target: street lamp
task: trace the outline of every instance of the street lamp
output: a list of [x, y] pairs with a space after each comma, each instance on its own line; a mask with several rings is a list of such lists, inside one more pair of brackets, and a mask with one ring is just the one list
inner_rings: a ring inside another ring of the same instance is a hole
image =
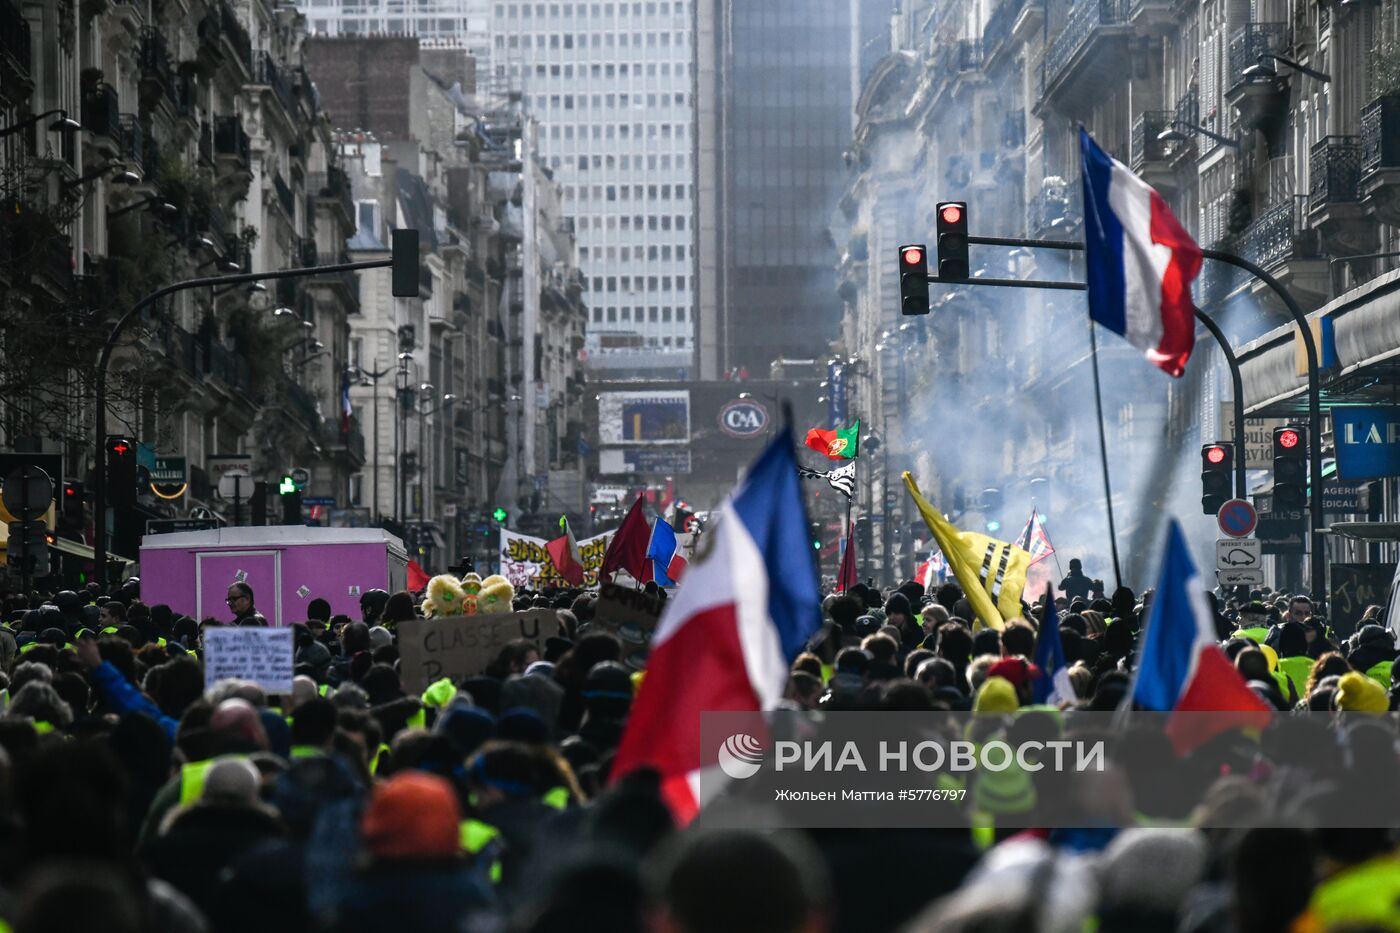
[[140, 199], [115, 211], [109, 212], [108, 217], [110, 219], [122, 216], [133, 211], [149, 205], [154, 206], [155, 213], [164, 221], [171, 222], [179, 215], [179, 208], [173, 204], [156, 195], [151, 195]]
[[1321, 82], [1330, 82], [1332, 76], [1308, 67], [1290, 59], [1272, 52], [1267, 52], [1258, 56], [1256, 64], [1247, 67], [1240, 72], [1241, 76], [1250, 80], [1260, 78], [1271, 79], [1277, 77], [1277, 70], [1274, 64], [1270, 64], [1268, 60], [1282, 64]]
[[132, 185], [141, 184], [142, 176], [123, 162], [109, 162], [76, 179], [63, 183], [64, 190], [75, 188], [102, 177], [114, 169], [118, 170], [111, 180], [116, 183], [126, 185]]
[[1184, 142], [1188, 140], [1190, 135], [1202, 135], [1222, 145], [1235, 149], [1240, 149], [1239, 142], [1202, 127], [1179, 120], [1171, 120], [1167, 125], [1156, 137], [1159, 142]]
[[59, 115], [59, 119], [49, 125], [48, 130], [52, 132], [68, 131], [70, 132], [82, 129], [81, 124], [69, 117], [67, 111], [62, 109], [53, 109], [30, 117], [16, 124], [0, 129], [0, 138], [8, 137], [24, 130], [38, 123], [46, 117], [53, 115]]

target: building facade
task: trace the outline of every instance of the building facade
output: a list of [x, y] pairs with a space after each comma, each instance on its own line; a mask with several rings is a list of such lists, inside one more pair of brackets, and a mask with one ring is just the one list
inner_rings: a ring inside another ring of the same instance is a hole
[[[923, 320], [895, 315], [895, 242], [931, 242], [937, 201], [966, 200], [974, 234], [1077, 239], [1081, 223], [1077, 124], [1159, 190], [1199, 243], [1244, 256], [1275, 276], [1313, 316], [1332, 319], [1337, 334], [1384, 310], [1396, 240], [1389, 175], [1399, 128], [1390, 119], [1397, 84], [1396, 11], [1389, 5], [1008, 0], [992, 5], [906, 1], [892, 19], [887, 56], [867, 78], [859, 102], [841, 262], [845, 347], [886, 394], [902, 367], [922, 403], [883, 413], [889, 428], [927, 439], [966, 416], [1003, 426], [995, 442], [956, 457], [934, 440], [916, 446], [941, 506], [975, 524], [1004, 520], [1013, 535], [1033, 506], [1048, 516], [1052, 540], [1059, 525], [1067, 556], [1083, 556], [1092, 574], [1109, 580], [1106, 527], [1090, 527], [1074, 515], [1102, 512], [1083, 299], [998, 289], [933, 287], [933, 315]], [[1125, 578], [1140, 585], [1153, 560], [1165, 515], [1177, 515], [1208, 542], [1211, 520], [1200, 514], [1197, 452], [1201, 441], [1227, 440], [1219, 413], [1230, 384], [1218, 349], [1204, 335], [1185, 377], [1168, 383], [1109, 334], [1099, 345], [1109, 454]], [[1247, 417], [1297, 421], [1303, 382], [1294, 362], [1294, 327], [1267, 287], [1209, 260], [1198, 284], [1197, 302], [1219, 322], [1242, 361]], [[1324, 371], [1324, 407], [1376, 401], [1374, 377], [1397, 345], [1387, 327], [1364, 326]], [[973, 273], [1045, 278], [1082, 276], [1082, 266], [1053, 252], [973, 247]], [[1395, 479], [1361, 482], [1370, 517], [1394, 517]], [[1285, 553], [1268, 559], [1276, 585], [1298, 585], [1303, 557]], [[1251, 472], [1251, 491], [1267, 507], [1269, 475]], [[1330, 428], [1324, 426], [1324, 459], [1334, 454]], [[1347, 559], [1340, 544], [1328, 559]]]

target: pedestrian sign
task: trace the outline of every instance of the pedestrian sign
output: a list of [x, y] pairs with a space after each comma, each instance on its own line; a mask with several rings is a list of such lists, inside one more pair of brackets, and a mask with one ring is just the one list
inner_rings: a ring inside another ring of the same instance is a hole
[[1252, 504], [1242, 499], [1230, 499], [1221, 506], [1217, 513], [1218, 525], [1223, 533], [1234, 538], [1245, 538], [1253, 532], [1257, 523], [1257, 512]]

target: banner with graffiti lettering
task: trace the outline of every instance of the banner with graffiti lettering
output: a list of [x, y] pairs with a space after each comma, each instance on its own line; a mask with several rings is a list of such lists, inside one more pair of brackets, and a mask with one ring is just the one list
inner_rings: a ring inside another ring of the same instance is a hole
[[[566, 587], [570, 585], [559, 576], [545, 549], [546, 539], [521, 534], [502, 528], [500, 532], [500, 572], [518, 589], [523, 587], [541, 589], [550, 586]], [[611, 535], [611, 532], [577, 541], [585, 570], [585, 585], [589, 587], [597, 586], [599, 569]]]

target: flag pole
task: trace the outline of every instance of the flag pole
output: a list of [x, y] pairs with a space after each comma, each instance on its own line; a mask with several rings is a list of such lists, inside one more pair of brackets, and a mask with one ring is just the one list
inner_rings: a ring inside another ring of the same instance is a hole
[[1096, 332], [1093, 320], [1091, 316], [1088, 320], [1089, 327], [1094, 393], [1100, 449], [1102, 474], [1107, 512], [1109, 538], [1116, 588], [1122, 588], [1122, 580], [1115, 525], [1109, 469], [1106, 447], [1106, 436], [1104, 423]]

